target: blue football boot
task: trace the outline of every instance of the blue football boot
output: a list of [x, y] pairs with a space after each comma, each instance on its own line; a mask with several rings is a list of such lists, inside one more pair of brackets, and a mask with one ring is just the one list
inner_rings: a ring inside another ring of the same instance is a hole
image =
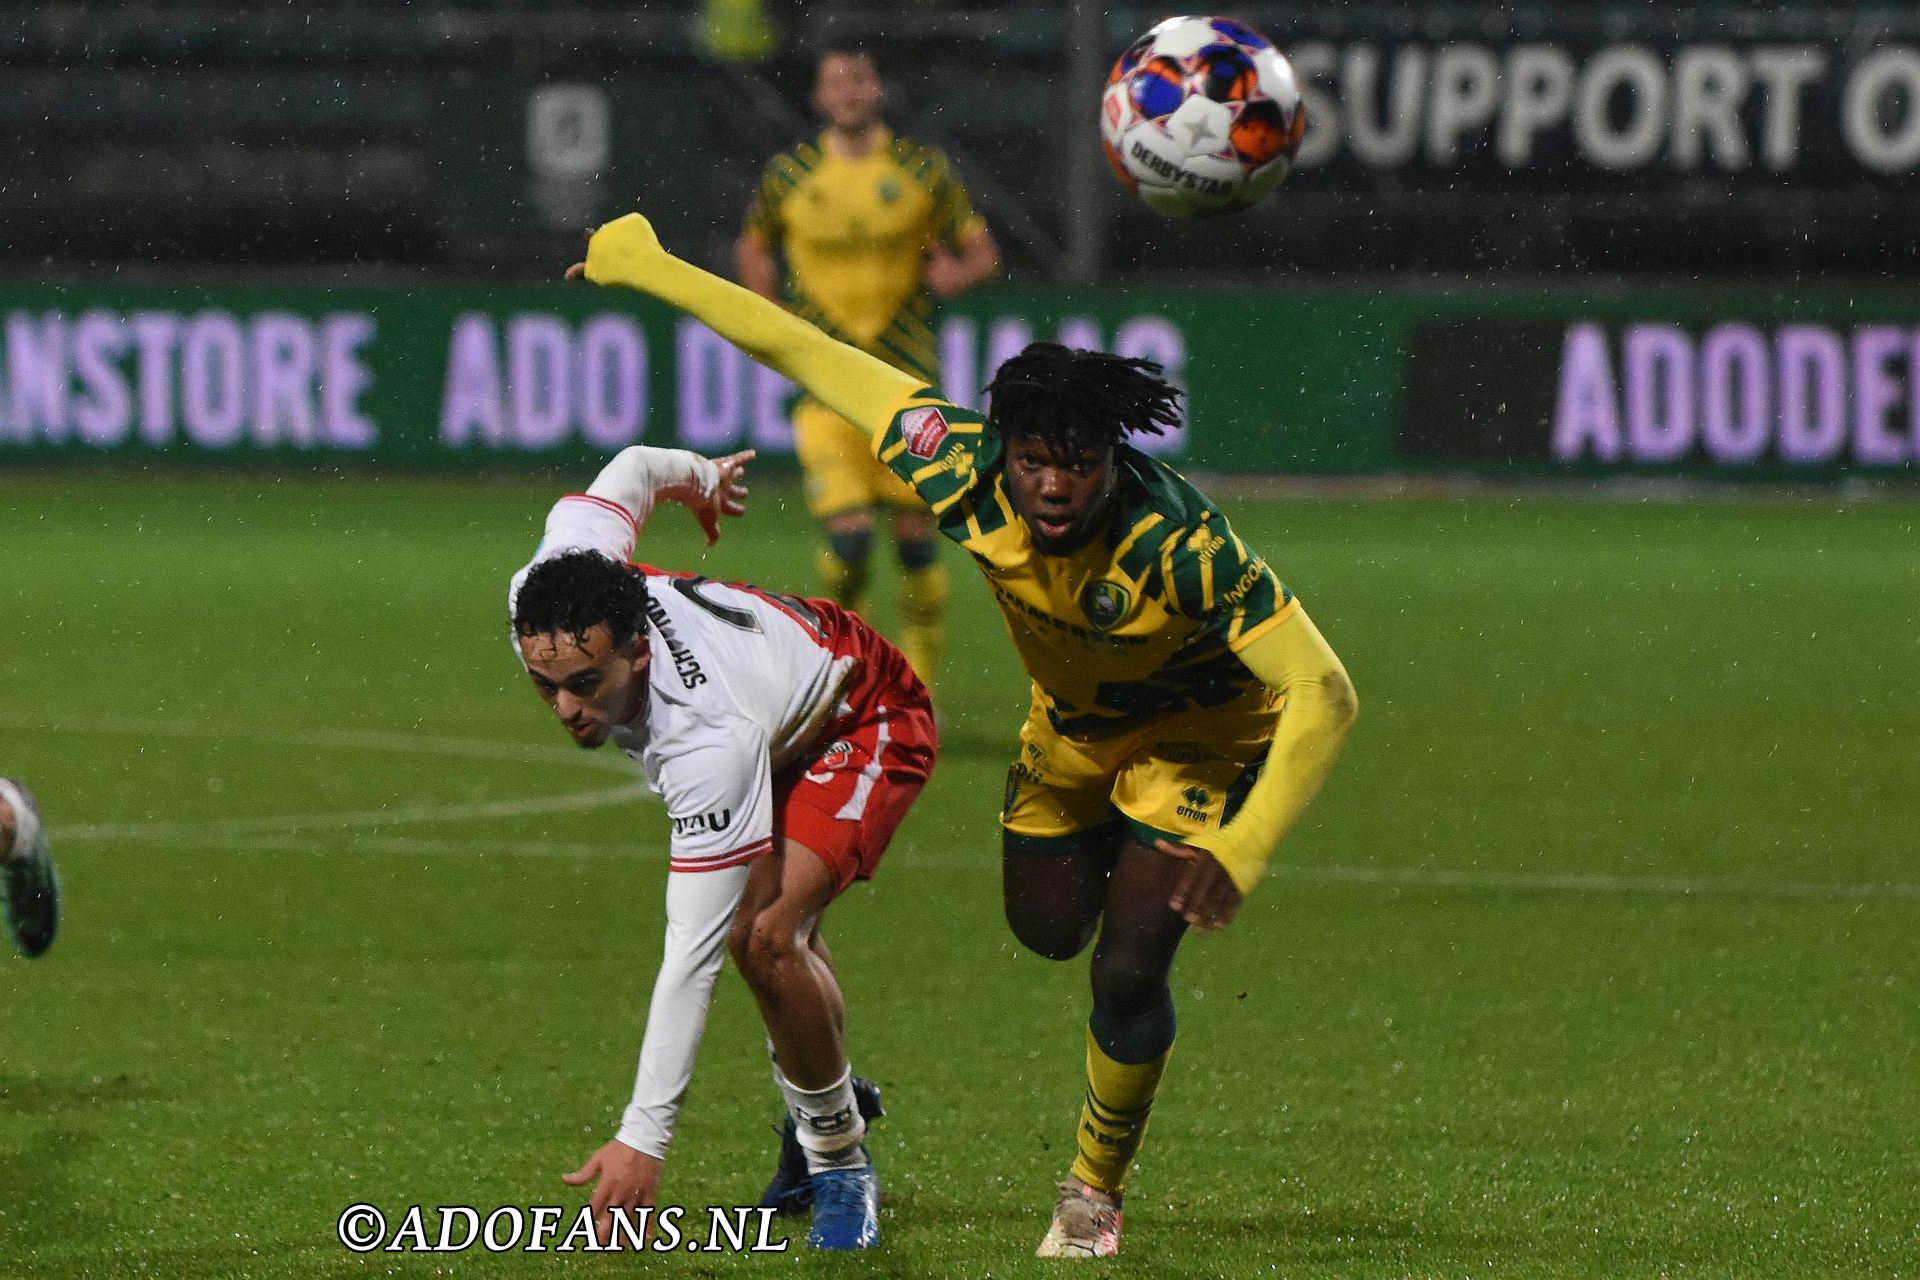
[[811, 1175], [814, 1205], [813, 1222], [807, 1236], [808, 1247], [823, 1250], [847, 1251], [871, 1248], [878, 1244], [879, 1186], [875, 1170], [870, 1164], [864, 1168], [824, 1170]]
[[[804, 1150], [799, 1143], [794, 1121], [788, 1115], [780, 1126], [781, 1144], [777, 1169], [759, 1201], [760, 1207], [773, 1209], [779, 1214], [802, 1213], [812, 1207], [814, 1190], [809, 1178]], [[870, 1080], [854, 1075], [851, 1082], [859, 1114], [870, 1123], [884, 1115], [879, 1087]]]

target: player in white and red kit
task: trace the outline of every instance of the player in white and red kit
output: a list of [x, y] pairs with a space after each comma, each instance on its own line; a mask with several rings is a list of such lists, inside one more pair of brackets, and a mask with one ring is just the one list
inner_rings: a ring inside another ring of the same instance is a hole
[[562, 498], [550, 512], [535, 559], [513, 579], [510, 606], [517, 649], [534, 683], [578, 743], [595, 748], [610, 740], [640, 764], [649, 787], [666, 802], [672, 828], [665, 948], [651, 1003], [633, 1095], [618, 1131], [568, 1182], [594, 1183], [594, 1211], [652, 1205], [724, 955], [730, 952], [759, 1005], [774, 1055], [774, 1074], [805, 1153], [816, 1208], [809, 1244], [830, 1249], [868, 1248], [877, 1238], [877, 1182], [863, 1142], [865, 1124], [853, 1094], [844, 1034], [845, 1007], [818, 928], [828, 905], [855, 879], [872, 875], [893, 832], [932, 771], [937, 744], [928, 695], [903, 656], [861, 620], [827, 602], [797, 599], [630, 563], [637, 535], [658, 498], [693, 507], [713, 539], [721, 513], [740, 514], [745, 491], [737, 481], [748, 454], [713, 462], [692, 453], [635, 446], [620, 453], [585, 493]]

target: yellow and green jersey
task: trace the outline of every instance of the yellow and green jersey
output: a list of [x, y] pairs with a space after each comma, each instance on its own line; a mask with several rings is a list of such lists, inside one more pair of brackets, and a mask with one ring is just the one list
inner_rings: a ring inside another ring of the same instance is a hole
[[937, 242], [956, 249], [985, 226], [945, 156], [937, 149], [888, 134], [882, 145], [857, 160], [832, 155], [821, 138], [775, 157], [766, 168], [747, 215], [746, 232], [784, 256], [789, 309], [827, 333], [929, 382], [936, 381], [937, 345], [931, 322], [934, 303], [922, 283], [929, 246]]
[[1234, 706], [1238, 710], [1264, 705], [1269, 692], [1235, 655], [1293, 614], [1299, 605], [1269, 566], [1240, 540], [1219, 510], [1172, 468], [1127, 445], [1116, 449], [1117, 488], [1108, 530], [1068, 556], [1041, 555], [1009, 501], [999, 438], [984, 428], [982, 416], [946, 402], [930, 389], [909, 399], [875, 441], [875, 454], [928, 502], [943, 533], [970, 551], [995, 592], [1003, 617], [1057, 733], [1101, 736], [1179, 712]]

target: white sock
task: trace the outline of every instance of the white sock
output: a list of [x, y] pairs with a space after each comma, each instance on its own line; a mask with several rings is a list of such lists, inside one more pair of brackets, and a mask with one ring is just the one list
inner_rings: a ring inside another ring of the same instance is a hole
[[14, 817], [14, 829], [11, 847], [0, 848], [0, 861], [11, 861], [16, 851], [23, 853], [31, 847], [40, 834], [40, 819], [32, 806], [27, 803], [18, 786], [8, 779], [0, 778], [0, 801], [4, 801]]
[[788, 1113], [795, 1121], [797, 1137], [805, 1153], [810, 1173], [831, 1169], [858, 1169], [870, 1164], [861, 1146], [867, 1126], [859, 1111], [851, 1084], [850, 1066], [835, 1084], [819, 1090], [806, 1090], [792, 1083], [774, 1062], [773, 1075], [786, 1103]]

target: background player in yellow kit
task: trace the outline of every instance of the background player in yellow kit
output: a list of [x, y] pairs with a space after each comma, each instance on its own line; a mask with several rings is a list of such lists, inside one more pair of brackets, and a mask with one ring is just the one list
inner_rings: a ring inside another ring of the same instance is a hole
[[[737, 247], [739, 279], [756, 294], [783, 303], [808, 322], [929, 384], [937, 384], [937, 343], [932, 324], [935, 297], [955, 296], [998, 271], [998, 248], [945, 156], [936, 149], [893, 135], [879, 117], [885, 93], [871, 56], [854, 48], [830, 48], [818, 62], [813, 102], [828, 126], [818, 138], [775, 157], [767, 166]], [[948, 588], [946, 570], [937, 562], [935, 530], [921, 500], [871, 455], [870, 436], [809, 394], [795, 409], [794, 424], [810, 512], [822, 523], [827, 539], [819, 554], [819, 569], [835, 602], [858, 609], [868, 580], [874, 506], [890, 508], [901, 569], [902, 649], [924, 682], [933, 688], [940, 664]], [[779, 258], [786, 262], [784, 289], [779, 276]]]
[[1034, 688], [1003, 810], [1003, 881], [1008, 921], [1023, 944], [1055, 960], [1077, 955], [1099, 931], [1091, 966], [1093, 1005], [1086, 1038], [1087, 1087], [1074, 1159], [1039, 1251], [1042, 1256], [1105, 1256], [1117, 1253], [1123, 1189], [1175, 1037], [1170, 968], [1186, 927], [1227, 925], [1330, 770], [1358, 708], [1346, 670], [1296, 600], [1209, 501], [1173, 471], [1125, 442], [1175, 421], [1178, 395], [1151, 363], [1037, 343], [996, 371], [989, 419], [944, 401], [935, 390], [663, 251], [645, 219], [632, 214], [598, 230], [571, 277], [640, 289], [688, 313], [872, 433], [878, 456], [928, 501], [940, 532], [965, 546], [988, 579]]

